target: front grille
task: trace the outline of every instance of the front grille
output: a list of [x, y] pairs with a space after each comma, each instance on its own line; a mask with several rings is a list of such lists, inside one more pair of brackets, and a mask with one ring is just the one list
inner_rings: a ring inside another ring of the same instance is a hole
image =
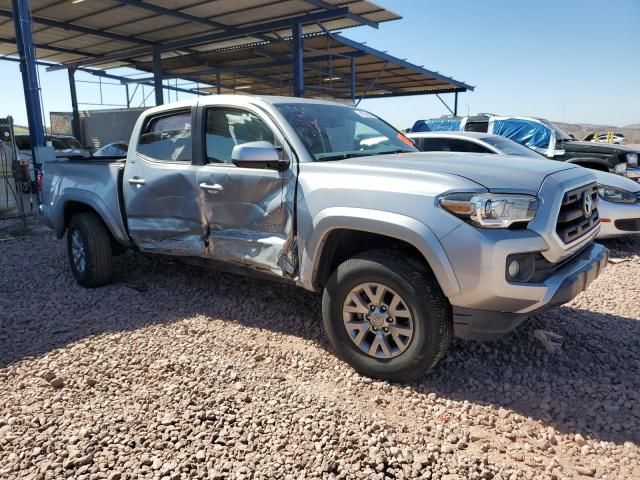
[[614, 224], [616, 228], [623, 231], [636, 232], [640, 231], [640, 217], [635, 219], [625, 219], [615, 220]]
[[[597, 208], [598, 196], [597, 184], [595, 182], [569, 191], [564, 194], [556, 226], [556, 232], [562, 241], [566, 244], [572, 243], [587, 234], [599, 224], [599, 216]], [[592, 210], [591, 215], [587, 216], [585, 212], [585, 195], [590, 195], [592, 202]]]

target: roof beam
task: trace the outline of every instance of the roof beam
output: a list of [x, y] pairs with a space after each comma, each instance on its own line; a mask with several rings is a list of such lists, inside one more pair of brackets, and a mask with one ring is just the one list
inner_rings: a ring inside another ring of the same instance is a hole
[[[97, 70], [79, 67], [77, 70], [96, 76], [109, 79], [120, 81], [127, 78], [124, 77], [108, 73], [101, 70]], [[163, 85], [163, 88], [166, 89], [183, 93], [199, 94], [198, 90], [176, 87], [169, 85]], [[18, 63], [20, 59], [6, 56], [0, 56], [0, 60], [3, 60]], [[47, 67], [55, 65], [55, 63], [42, 61], [37, 61], [36, 64], [40, 66]], [[143, 82], [142, 85], [154, 87], [152, 82]], [[208, 82], [199, 82], [206, 85], [210, 85]]]
[[[193, 15], [187, 14], [179, 10], [174, 10], [154, 4], [147, 3], [142, 0], [114, 0], [122, 4], [132, 6], [158, 14], [165, 15], [184, 20], [187, 22], [199, 23], [207, 26], [232, 33], [236, 33], [237, 28], [203, 17], [197, 17]], [[269, 37], [263, 35], [259, 37], [265, 40], [270, 40]]]
[[[262, 69], [290, 65], [293, 61], [291, 57], [286, 57], [281, 59], [273, 61], [254, 64], [244, 64], [235, 66], [219, 67], [214, 67], [187, 73], [173, 72], [166, 72], [163, 78], [184, 78], [183, 75], [208, 75], [220, 73], [236, 73], [249, 72]], [[335, 55], [320, 55], [322, 56], [309, 57], [305, 58], [305, 64], [311, 64], [325, 62], [335, 57]], [[363, 52], [354, 52], [351, 54], [339, 54], [342, 56], [356, 58], [365, 55]]]
[[[93, 55], [90, 53], [85, 51], [79, 50], [74, 50], [55, 46], [46, 44], [34, 43], [34, 46], [39, 49], [43, 49], [48, 50], [54, 52], [74, 55], [83, 56], [81, 55], [88, 56]], [[15, 45], [16, 41], [14, 39], [6, 37], [0, 37], [0, 43], [6, 43]]]
[[[253, 36], [257, 34], [290, 27], [294, 23], [307, 24], [340, 18], [344, 18], [349, 13], [347, 8], [337, 8], [332, 10], [292, 17], [242, 28], [237, 28], [233, 34], [226, 32], [220, 32], [196, 36], [181, 37], [156, 45], [163, 51], [178, 50], [223, 40], [228, 40], [243, 36]], [[104, 55], [99, 58], [92, 58], [66, 64], [54, 69], [94, 65], [114, 60], [129, 59], [139, 56], [152, 54], [152, 46], [123, 50]]]
[[428, 95], [448, 93], [462, 93], [468, 90], [464, 88], [452, 88], [450, 89], [438, 89], [434, 91], [404, 91], [406, 92], [399, 91], [395, 93], [385, 94], [375, 95], [377, 94], [369, 94], [361, 98], [368, 99], [387, 98], [409, 96]]
[[[62, 29], [69, 31], [74, 31], [85, 34], [98, 36], [115, 40], [123, 41], [129, 43], [134, 43], [151, 46], [155, 45], [155, 43], [150, 41], [130, 36], [123, 35], [93, 28], [86, 27], [69, 23], [61, 22], [38, 16], [33, 16], [32, 19], [34, 23]], [[0, 10], [0, 17], [13, 18], [13, 13], [10, 11]]]
[[[361, 15], [349, 12], [345, 17], [365, 25], [378, 29], [379, 27], [378, 23], [368, 19]], [[326, 10], [332, 10], [340, 7], [339, 5], [335, 5], [328, 2], [324, 0], [303, 0], [307, 3]]]

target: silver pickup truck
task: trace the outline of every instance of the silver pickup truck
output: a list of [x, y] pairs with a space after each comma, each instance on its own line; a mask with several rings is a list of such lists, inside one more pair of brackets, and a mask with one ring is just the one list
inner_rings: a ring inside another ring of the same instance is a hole
[[114, 255], [127, 249], [178, 257], [186, 261], [277, 279], [322, 294], [323, 326], [338, 354], [363, 374], [390, 380], [409, 380], [432, 368], [443, 356], [453, 335], [469, 339], [496, 339], [510, 331], [529, 316], [568, 301], [585, 289], [607, 264], [607, 249], [592, 242], [599, 229], [597, 185], [590, 171], [567, 163], [542, 160], [521, 161], [515, 171], [499, 155], [472, 155], [453, 159], [449, 154], [419, 153], [410, 140], [379, 118], [366, 111], [334, 103], [293, 98], [219, 95], [148, 109], [134, 127], [126, 159], [57, 161], [45, 165], [42, 214], [60, 239], [66, 231], [71, 270], [80, 285], [93, 288], [109, 282]]

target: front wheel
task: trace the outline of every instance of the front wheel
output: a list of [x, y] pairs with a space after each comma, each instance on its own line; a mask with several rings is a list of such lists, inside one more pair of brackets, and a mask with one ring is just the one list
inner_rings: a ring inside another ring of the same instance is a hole
[[113, 258], [110, 235], [106, 227], [99, 217], [92, 213], [80, 213], [73, 216], [69, 224], [67, 235], [67, 243], [70, 266], [76, 280], [82, 287], [93, 288], [107, 284], [111, 278]]
[[323, 296], [323, 318], [326, 332], [339, 356], [361, 373], [368, 376], [393, 381], [411, 381], [432, 368], [442, 358], [450, 343], [453, 332], [450, 307], [433, 275], [401, 253], [390, 250], [377, 250], [363, 253], [342, 263], [333, 274], [326, 285]]

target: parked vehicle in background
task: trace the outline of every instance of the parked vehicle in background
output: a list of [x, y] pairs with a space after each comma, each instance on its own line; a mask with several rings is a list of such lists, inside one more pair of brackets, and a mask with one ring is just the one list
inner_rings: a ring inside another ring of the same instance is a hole
[[[601, 228], [597, 238], [606, 238], [626, 236], [640, 233], [640, 184], [622, 176], [596, 170], [593, 171], [598, 183], [598, 193], [601, 200], [598, 208], [600, 216]], [[528, 159], [539, 161], [547, 159], [533, 150], [501, 136], [474, 132], [425, 132], [407, 134], [420, 150], [427, 152], [447, 152], [486, 153], [520, 157], [517, 161]], [[519, 165], [511, 163], [516, 159], [505, 158], [505, 162], [509, 162], [516, 172]]]
[[121, 156], [126, 156], [128, 149], [128, 143], [124, 141], [107, 144], [96, 151], [92, 156], [96, 157], [115, 156], [113, 157]]
[[517, 117], [499, 116], [492, 114], [480, 114], [475, 116], [463, 117], [452, 117], [448, 116], [438, 119], [418, 120], [411, 129], [412, 133], [431, 131], [465, 131], [487, 133], [502, 136], [535, 150], [549, 158], [576, 164], [591, 169], [619, 174], [640, 181], [640, 170], [638, 163], [639, 149], [632, 146], [578, 141], [548, 120], [530, 117]]
[[390, 380], [410, 380], [431, 368], [443, 357], [452, 337], [494, 340], [512, 330], [529, 316], [569, 301], [595, 279], [607, 263], [608, 250], [592, 241], [599, 231], [597, 186], [593, 173], [573, 165], [557, 162], [524, 162], [517, 177], [504, 169], [502, 160], [486, 154], [453, 161], [445, 155], [420, 153], [411, 140], [369, 112], [339, 104], [299, 98], [215, 95], [153, 108], [141, 114], [132, 133], [126, 161], [92, 159], [51, 162], [45, 165], [42, 214], [60, 239], [66, 231], [70, 268], [79, 284], [92, 288], [109, 282], [114, 253], [134, 247], [145, 253], [170, 255], [187, 262], [274, 279], [322, 293], [322, 314], [327, 335], [338, 354], [363, 374]]
[[585, 136], [584, 141], [599, 143], [618, 144], [626, 144], [626, 139], [623, 133], [610, 131], [605, 133], [601, 133], [593, 132]]
[[[91, 157], [91, 152], [85, 147], [73, 136], [59, 135], [47, 135], [44, 140], [51, 143], [55, 151], [56, 158], [87, 158]], [[25, 134], [17, 135], [15, 137], [17, 147], [20, 152], [25, 155], [31, 156], [31, 141], [29, 135]]]
[[[35, 192], [37, 188], [32, 159], [32, 153], [30, 136], [26, 134], [15, 135], [15, 140], [18, 151], [18, 159], [23, 169], [29, 173], [24, 175], [25, 180], [22, 184], [22, 191], [25, 193]], [[51, 144], [55, 151], [56, 158], [91, 158], [91, 152], [86, 148], [73, 136], [57, 135], [47, 135], [44, 140]], [[25, 181], [28, 177], [31, 181]]]

